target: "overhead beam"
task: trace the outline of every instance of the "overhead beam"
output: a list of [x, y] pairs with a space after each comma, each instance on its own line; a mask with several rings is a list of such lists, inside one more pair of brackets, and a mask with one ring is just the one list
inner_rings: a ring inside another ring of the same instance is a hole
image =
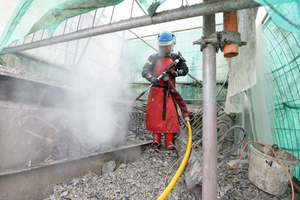
[[261, 5], [251, 0], [223, 0], [221, 1], [207, 2], [179, 8], [177, 9], [156, 13], [153, 17], [147, 16], [138, 17], [120, 21], [110, 24], [85, 29], [75, 32], [62, 35], [18, 46], [3, 49], [0, 54], [6, 54], [37, 48], [61, 43], [100, 35], [131, 29], [150, 25], [173, 21], [194, 17], [230, 11], [257, 7]]

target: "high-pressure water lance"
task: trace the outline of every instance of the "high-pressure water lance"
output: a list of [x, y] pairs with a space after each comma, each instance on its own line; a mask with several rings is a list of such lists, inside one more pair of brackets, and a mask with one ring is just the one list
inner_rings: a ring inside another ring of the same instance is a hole
[[[179, 58], [177, 59], [166, 68], [163, 73], [159, 74], [161, 75], [157, 77], [157, 80], [159, 80], [173, 67], [181, 60], [185, 62], [186, 61], [183, 57], [180, 52], [178, 52]], [[153, 84], [151, 83], [149, 87], [145, 88], [147, 89], [145, 90], [131, 103], [119, 114], [119, 116], [123, 114], [123, 112], [124, 112], [134, 103], [140, 99]]]

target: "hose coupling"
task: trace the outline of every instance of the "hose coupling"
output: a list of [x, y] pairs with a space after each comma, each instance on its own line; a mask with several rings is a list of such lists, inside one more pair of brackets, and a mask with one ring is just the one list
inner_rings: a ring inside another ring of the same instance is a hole
[[190, 118], [189, 117], [185, 117], [184, 120], [186, 121], [190, 121]]

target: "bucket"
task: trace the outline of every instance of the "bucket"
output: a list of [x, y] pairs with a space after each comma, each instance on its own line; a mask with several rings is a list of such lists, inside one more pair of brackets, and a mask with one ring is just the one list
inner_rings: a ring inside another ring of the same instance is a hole
[[[289, 183], [290, 183], [289, 178], [286, 172], [275, 157], [273, 156], [273, 152], [269, 148], [257, 143], [251, 143], [250, 146], [251, 152], [248, 173], [248, 179], [256, 186], [262, 190], [270, 194], [278, 196], [282, 196], [286, 191]], [[275, 150], [276, 155], [288, 171], [292, 178], [295, 168], [299, 162], [298, 158], [292, 154], [282, 149], [278, 148], [279, 149]]]

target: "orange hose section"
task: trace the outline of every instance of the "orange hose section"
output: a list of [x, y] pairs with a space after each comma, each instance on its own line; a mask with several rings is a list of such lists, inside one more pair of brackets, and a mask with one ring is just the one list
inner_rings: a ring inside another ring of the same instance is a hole
[[224, 12], [224, 16], [223, 21], [224, 30], [237, 31], [237, 12], [235, 11], [232, 11], [228, 12]]
[[[231, 11], [229, 12], [224, 12], [223, 15], [223, 26], [224, 31], [228, 30], [237, 32], [237, 12], [235, 11]], [[239, 52], [238, 51], [238, 45], [234, 43], [230, 43], [232, 44], [227, 44], [225, 45], [223, 50], [224, 52], [224, 56], [227, 57], [233, 57], [237, 56]]]
[[286, 172], [289, 178], [291, 186], [292, 192], [292, 200], [294, 200], [294, 189], [291, 177], [289, 173], [285, 167], [279, 159], [276, 154], [274, 150], [269, 146], [259, 142], [255, 141], [251, 141], [247, 142], [243, 148], [239, 161], [236, 167], [234, 167], [230, 165], [226, 162], [225, 163], [230, 167], [234, 169], [237, 169], [239, 166], [240, 162], [242, 158], [243, 153], [246, 146], [250, 143], [257, 143], [267, 147], [272, 150], [272, 151], [274, 154], [274, 155], [278, 161], [284, 169]]

